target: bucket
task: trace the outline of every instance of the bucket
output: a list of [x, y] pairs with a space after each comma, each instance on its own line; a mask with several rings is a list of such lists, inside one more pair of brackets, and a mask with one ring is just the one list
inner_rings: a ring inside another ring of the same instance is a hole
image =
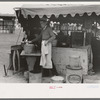
[[34, 44], [25, 44], [24, 46], [24, 50], [26, 54], [29, 54], [34, 52], [35, 48]]
[[29, 73], [29, 83], [41, 83], [42, 81], [42, 73], [33, 73], [31, 70]]
[[60, 76], [53, 76], [51, 79], [51, 83], [63, 83], [64, 81], [64, 77]]

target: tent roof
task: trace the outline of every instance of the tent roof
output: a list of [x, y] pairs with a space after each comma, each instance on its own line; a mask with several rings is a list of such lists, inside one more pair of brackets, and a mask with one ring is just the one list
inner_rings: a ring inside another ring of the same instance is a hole
[[78, 14], [83, 15], [85, 12], [89, 15], [91, 15], [92, 12], [95, 12], [98, 16], [100, 13], [100, 5], [77, 5], [69, 6], [66, 4], [59, 4], [61, 5], [57, 4], [59, 5], [55, 4], [57, 5], [43, 4], [45, 5], [41, 4], [43, 5], [24, 5], [20, 8], [16, 8], [19, 9], [21, 9], [21, 11], [25, 18], [26, 16], [27, 18], [27, 15], [35, 16], [36, 15], [43, 16], [44, 15], [51, 16], [53, 13], [56, 17], [57, 16], [61, 14], [65, 15], [70, 14], [73, 16], [75, 16], [76, 13], [80, 13]]

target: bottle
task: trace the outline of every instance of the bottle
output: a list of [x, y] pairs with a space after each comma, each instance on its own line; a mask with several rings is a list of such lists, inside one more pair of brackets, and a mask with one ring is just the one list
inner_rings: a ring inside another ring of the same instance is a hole
[[25, 43], [28, 44], [28, 40], [26, 39]]
[[77, 31], [77, 24], [75, 22], [74, 27], [75, 25], [75, 31]]
[[74, 29], [74, 23], [71, 24], [72, 30], [73, 32]]

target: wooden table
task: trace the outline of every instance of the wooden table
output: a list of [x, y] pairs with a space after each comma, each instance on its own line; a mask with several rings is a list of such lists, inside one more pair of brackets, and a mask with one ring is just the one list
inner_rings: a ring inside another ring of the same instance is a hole
[[27, 62], [28, 66], [28, 70], [30, 71], [33, 70], [36, 59], [36, 57], [42, 56], [40, 55], [42, 54], [38, 51], [33, 53], [27, 54], [26, 54], [24, 50], [23, 50], [20, 55], [26, 57]]
[[[26, 57], [26, 60], [28, 65], [28, 74], [29, 74], [30, 71], [33, 70], [34, 67], [34, 65], [36, 61], [36, 57], [38, 57], [41, 56], [41, 54], [40, 51], [38, 51], [33, 53], [27, 54], [25, 53], [24, 49], [21, 53], [21, 54], [20, 54], [21, 56]], [[28, 76], [30, 76], [28, 75]], [[29, 77], [28, 78], [29, 79]]]
[[28, 54], [26, 54], [24, 50], [21, 52], [21, 56], [31, 57], [32, 56], [36, 57], [37, 56], [41, 56], [41, 55], [40, 51], [35, 52]]

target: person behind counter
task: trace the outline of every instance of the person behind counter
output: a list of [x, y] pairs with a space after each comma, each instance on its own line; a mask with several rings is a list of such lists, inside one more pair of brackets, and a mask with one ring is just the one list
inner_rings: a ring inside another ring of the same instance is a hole
[[49, 25], [48, 20], [47, 18], [43, 18], [40, 20], [40, 24], [42, 28], [41, 34], [42, 34], [41, 50], [41, 55], [42, 53], [41, 57], [40, 64], [44, 69], [47, 69], [50, 75], [51, 76], [52, 76], [52, 72], [51, 74], [53, 67], [52, 62], [51, 57], [52, 59], [52, 41], [56, 38], [55, 34], [54, 34], [52, 29]]
[[32, 43], [39, 40], [40, 39], [42, 39], [41, 44], [41, 55], [40, 62], [40, 66], [42, 66], [42, 73], [44, 77], [46, 75], [43, 73], [49, 73], [50, 76], [52, 76], [52, 69], [53, 67], [51, 57], [52, 59], [52, 42], [56, 37], [54, 33], [53, 32], [52, 28], [49, 26], [48, 19], [43, 17], [43, 18], [40, 19], [40, 24], [42, 29], [41, 33], [37, 38], [32, 40], [33, 41], [29, 41], [29, 43]]
[[69, 34], [64, 35], [64, 32], [60, 31], [56, 38], [57, 38], [57, 46], [60, 47], [71, 47], [71, 42], [70, 39], [71, 41]]

